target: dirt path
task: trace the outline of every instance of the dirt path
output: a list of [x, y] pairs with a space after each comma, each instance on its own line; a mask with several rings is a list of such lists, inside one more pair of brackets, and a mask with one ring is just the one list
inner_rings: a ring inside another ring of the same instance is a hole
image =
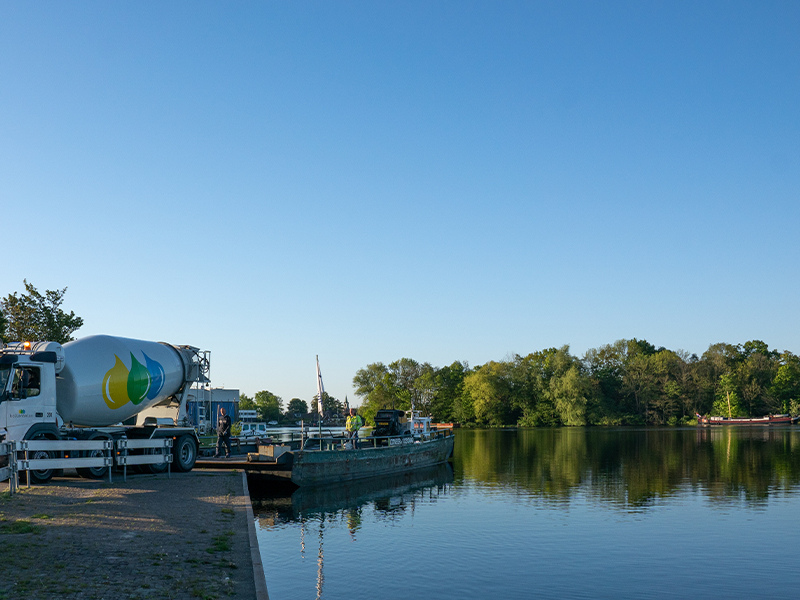
[[187, 473], [154, 476], [146, 475], [129, 476], [127, 484], [116, 480], [112, 483], [58, 477], [49, 485], [24, 488], [13, 496], [0, 493], [0, 600], [15, 598], [46, 599], [140, 599], [157, 598], [210, 600], [230, 597], [248, 599], [256, 597], [246, 511], [247, 501], [243, 493], [242, 474], [235, 471], [194, 471]]

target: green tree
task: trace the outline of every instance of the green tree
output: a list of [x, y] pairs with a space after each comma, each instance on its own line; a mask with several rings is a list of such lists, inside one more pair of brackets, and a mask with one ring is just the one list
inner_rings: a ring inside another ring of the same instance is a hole
[[83, 319], [76, 316], [74, 312], [66, 313], [61, 308], [67, 288], [59, 290], [47, 290], [43, 295], [31, 284], [24, 280], [26, 294], [13, 293], [0, 300], [0, 310], [2, 317], [3, 341], [54, 341], [62, 344], [72, 340], [72, 334], [83, 325]]
[[[328, 412], [341, 413], [343, 410], [343, 403], [334, 397], [329, 395], [327, 392], [323, 392], [323, 411]], [[316, 415], [318, 404], [318, 394], [315, 394], [312, 400], [311, 407], [311, 413]]]
[[433, 367], [428, 363], [420, 363], [410, 358], [402, 358], [387, 365], [380, 363], [373, 363], [358, 371], [353, 379], [356, 395], [363, 399], [360, 413], [366, 421], [372, 422], [378, 410], [390, 408], [408, 410], [413, 407], [429, 414], [438, 385]]
[[720, 383], [720, 377], [726, 372], [731, 373], [735, 371], [742, 358], [739, 346], [725, 343], [711, 344], [702, 356], [695, 369], [699, 394], [697, 412], [704, 414], [714, 412], [713, 407], [718, 398], [718, 390]]
[[646, 356], [653, 355], [666, 349], [663, 347], [657, 348], [652, 344], [644, 340], [633, 339], [627, 341], [627, 351], [628, 355], [632, 355], [641, 354]]
[[[282, 399], [267, 390], [263, 390], [256, 393], [253, 400], [260, 419], [264, 421], [279, 420], [282, 416]], [[241, 408], [241, 400], [240, 405]]]
[[364, 399], [369, 398], [372, 393], [380, 386], [388, 370], [382, 362], [368, 364], [366, 367], [357, 371], [353, 379], [353, 383], [356, 395]]
[[461, 420], [456, 415], [456, 405], [463, 392], [463, 379], [469, 371], [468, 363], [456, 361], [450, 365], [434, 371], [433, 378], [433, 395], [430, 402], [430, 414], [436, 422], [448, 422]]
[[512, 400], [518, 425], [527, 427], [536, 426], [556, 426], [564, 424], [555, 403], [556, 394], [552, 393], [558, 384], [551, 390], [552, 379], [562, 376], [576, 361], [569, 353], [569, 347], [565, 346], [559, 349], [551, 348], [532, 353], [523, 358], [516, 356], [511, 374], [512, 378]]
[[779, 359], [779, 354], [776, 350], [770, 351], [767, 344], [760, 340], [751, 340], [740, 346], [740, 352], [742, 357], [746, 359], [756, 354], [759, 354], [767, 358], [776, 360]]
[[395, 391], [388, 368], [380, 362], [367, 365], [365, 369], [359, 369], [353, 379], [356, 395], [362, 399], [362, 415], [367, 422], [374, 422], [374, 417], [378, 410], [392, 407], [396, 403]]
[[428, 363], [421, 363], [409, 358], [402, 358], [389, 364], [390, 380], [398, 396], [405, 400], [408, 410], [412, 407], [425, 413], [429, 412], [431, 398], [435, 389], [435, 382], [433, 376], [433, 367]]
[[[780, 366], [778, 357], [766, 350], [766, 344], [761, 343], [764, 348], [752, 353], [738, 365], [737, 373], [739, 384], [739, 390], [743, 407], [750, 416], [757, 416], [780, 410], [780, 401], [770, 394], [770, 389]], [[753, 344], [753, 341], [746, 344]]]
[[481, 424], [486, 424], [494, 426], [501, 426], [509, 423], [512, 411], [511, 401], [512, 397], [511, 379], [509, 375], [510, 365], [506, 362], [497, 362], [491, 361], [466, 376], [464, 380], [464, 390], [471, 398], [476, 421]]
[[647, 417], [649, 406], [655, 383], [649, 373], [650, 357], [664, 350], [646, 341], [634, 338], [629, 340], [625, 339], [587, 351], [582, 362], [589, 376], [592, 389], [591, 421], [596, 422], [643, 423]]
[[699, 403], [700, 399], [699, 388], [697, 384], [696, 368], [699, 360], [696, 354], [690, 354], [682, 350], [678, 350], [675, 354], [681, 359], [675, 364], [674, 379], [675, 386], [670, 388], [667, 392], [674, 395], [680, 407], [681, 418], [685, 421], [694, 417], [695, 413], [701, 412]]
[[792, 407], [800, 403], [800, 358], [788, 351], [781, 354], [779, 366], [770, 388], [770, 393], [777, 401], [781, 407], [782, 412], [787, 413], [792, 412]]
[[239, 409], [253, 410], [257, 408], [253, 398], [250, 397], [243, 393], [239, 393]]
[[717, 390], [717, 396], [712, 411], [714, 415], [735, 417], [740, 416], [745, 416], [740, 406], [740, 402], [735, 379], [731, 373], [725, 373], [720, 376], [720, 383]]
[[565, 373], [554, 376], [549, 383], [549, 394], [563, 424], [569, 426], [581, 426], [586, 424], [586, 410], [590, 388], [588, 380], [581, 372], [577, 364], [573, 364]]
[[678, 416], [682, 410], [681, 398], [684, 392], [677, 380], [681, 377], [681, 367], [683, 360], [680, 355], [669, 350], [662, 350], [654, 354], [646, 357], [649, 363], [649, 372], [652, 379], [652, 387], [650, 391], [649, 408], [645, 416], [647, 423], [660, 424], [677, 423]]
[[307, 402], [301, 399], [297, 398], [292, 398], [289, 403], [286, 410], [286, 414], [296, 418], [302, 417], [309, 413], [308, 406]]
[[511, 372], [513, 417], [519, 415], [517, 423], [522, 426], [586, 425], [587, 405], [592, 394], [591, 382], [586, 374], [584, 365], [569, 352], [569, 346], [565, 345], [560, 348], [551, 348], [522, 357], [516, 356]]
[[638, 353], [627, 357], [622, 378], [623, 389], [633, 400], [634, 409], [639, 417], [646, 420], [650, 409], [650, 403], [656, 393], [656, 380], [648, 354]]

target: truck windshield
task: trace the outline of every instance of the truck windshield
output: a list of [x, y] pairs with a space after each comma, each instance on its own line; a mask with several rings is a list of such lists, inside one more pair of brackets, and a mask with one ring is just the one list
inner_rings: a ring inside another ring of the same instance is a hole
[[0, 401], [5, 400], [5, 393], [7, 384], [12, 370], [10, 365], [2, 365], [0, 368]]

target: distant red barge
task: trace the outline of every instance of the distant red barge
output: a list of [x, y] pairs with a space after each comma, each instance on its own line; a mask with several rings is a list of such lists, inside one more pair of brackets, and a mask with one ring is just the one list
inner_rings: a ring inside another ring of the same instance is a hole
[[786, 414], [780, 415], [769, 415], [762, 417], [739, 417], [731, 418], [719, 416], [708, 416], [708, 417], [697, 415], [699, 425], [761, 425], [792, 424], [798, 422], [800, 415], [794, 416]]

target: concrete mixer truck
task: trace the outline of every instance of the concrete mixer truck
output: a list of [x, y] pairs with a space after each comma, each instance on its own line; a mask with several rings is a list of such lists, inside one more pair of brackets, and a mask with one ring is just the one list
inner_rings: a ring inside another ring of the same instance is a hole
[[[179, 471], [191, 471], [198, 455], [199, 441], [196, 433], [186, 420], [186, 400], [193, 383], [208, 383], [208, 353], [191, 346], [181, 346], [103, 335], [95, 335], [61, 345], [54, 342], [18, 342], [5, 345], [0, 352], [0, 441], [12, 441], [46, 439], [57, 440], [106, 440], [172, 437], [172, 467]], [[30, 471], [31, 481], [43, 484], [53, 476], [53, 469]], [[79, 475], [91, 478], [103, 478], [108, 467], [78, 469]], [[166, 469], [166, 464], [141, 466], [152, 471]], [[50, 458], [46, 453], [32, 458]]]

